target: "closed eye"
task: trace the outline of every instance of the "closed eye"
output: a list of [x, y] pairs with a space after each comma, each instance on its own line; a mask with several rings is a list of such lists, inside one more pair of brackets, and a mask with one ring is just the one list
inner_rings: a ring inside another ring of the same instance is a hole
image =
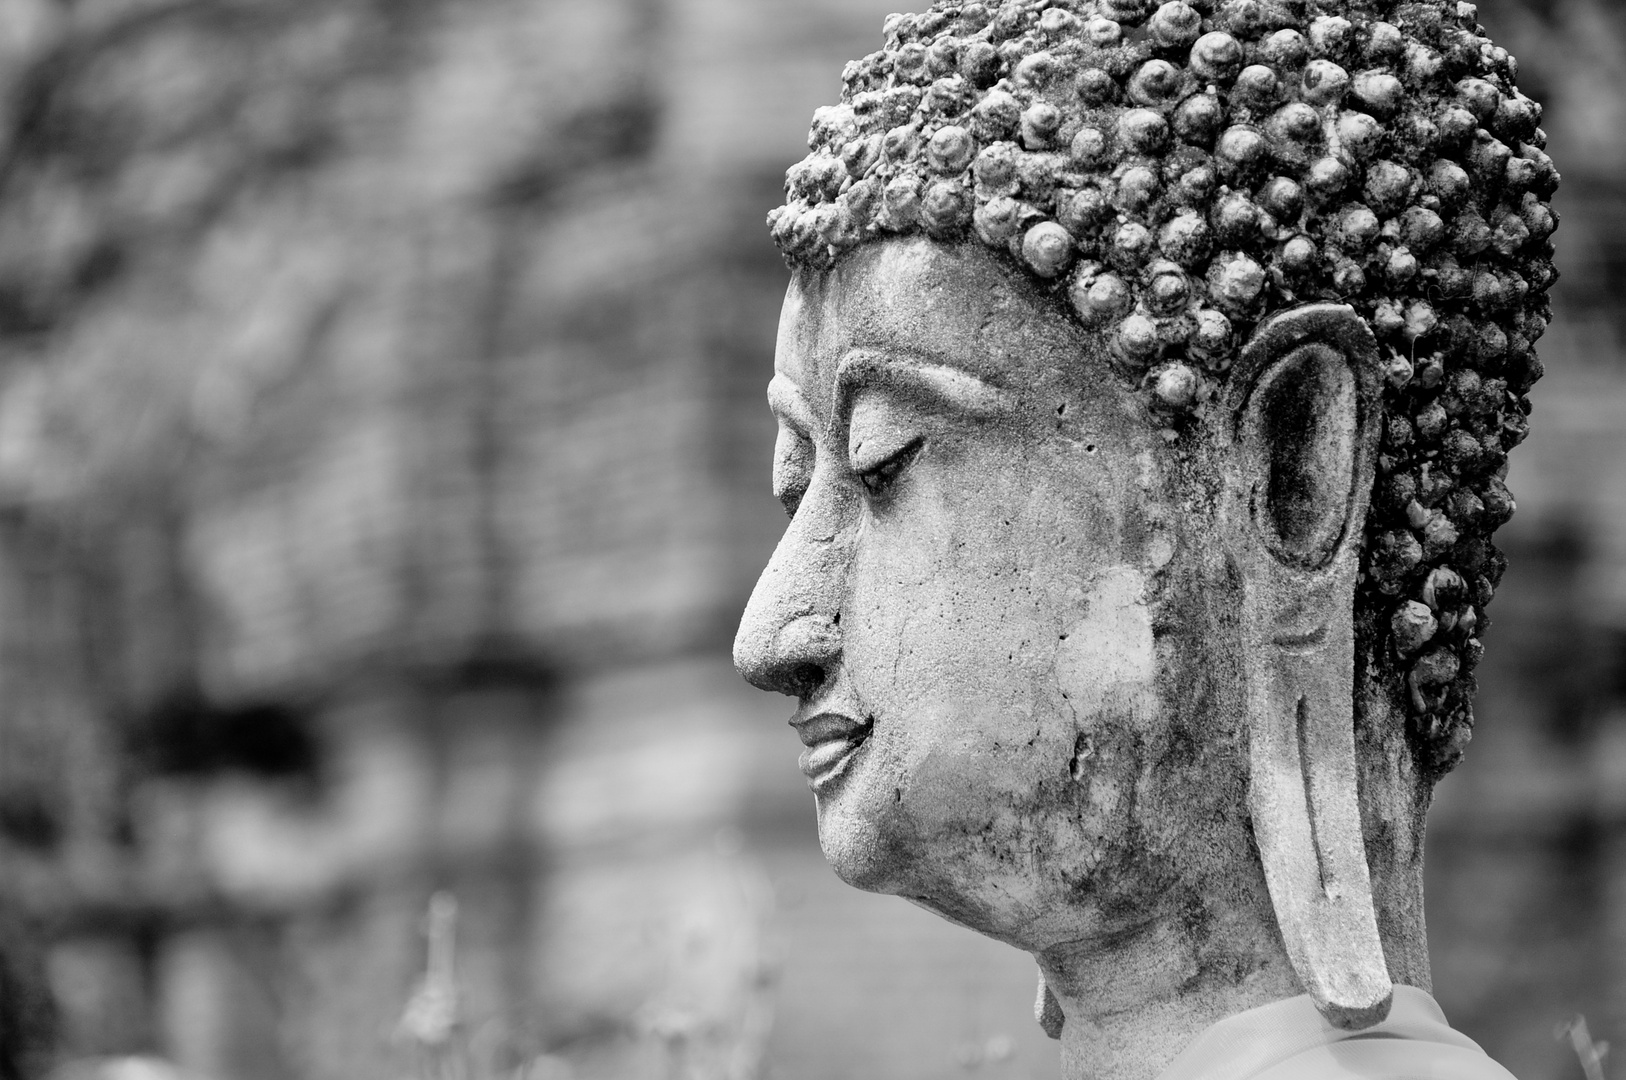
[[889, 497], [897, 480], [917, 456], [924, 445], [924, 437], [917, 437], [893, 453], [856, 473], [866, 492], [872, 500], [882, 500]]

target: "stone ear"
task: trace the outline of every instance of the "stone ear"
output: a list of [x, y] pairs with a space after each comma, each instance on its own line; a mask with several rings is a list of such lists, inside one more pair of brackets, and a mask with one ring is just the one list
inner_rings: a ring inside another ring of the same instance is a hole
[[1265, 548], [1282, 561], [1310, 571], [1327, 564], [1345, 533], [1358, 463], [1356, 457], [1359, 414], [1355, 375], [1345, 355], [1321, 341], [1313, 340], [1293, 347], [1284, 358], [1276, 359], [1262, 370], [1242, 415], [1241, 443], [1256, 481], [1251, 500], [1251, 516]]
[[1375, 340], [1363, 319], [1348, 306], [1322, 303], [1285, 312], [1263, 323], [1242, 353], [1231, 380], [1228, 478], [1224, 514], [1228, 556], [1241, 582], [1241, 633], [1250, 758], [1250, 812], [1266, 879], [1286, 949], [1299, 980], [1328, 1020], [1341, 1028], [1363, 1028], [1379, 1022], [1388, 1014], [1393, 989], [1379, 938], [1360, 817], [1354, 740], [1354, 595], [1381, 416]]

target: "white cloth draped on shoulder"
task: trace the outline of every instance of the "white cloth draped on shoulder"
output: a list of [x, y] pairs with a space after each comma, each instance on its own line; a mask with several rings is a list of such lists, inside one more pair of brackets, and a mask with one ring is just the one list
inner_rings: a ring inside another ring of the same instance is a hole
[[1397, 984], [1390, 1016], [1380, 1024], [1362, 1031], [1346, 1031], [1332, 1026], [1320, 1015], [1308, 995], [1280, 1001], [1230, 1017], [1210, 1027], [1185, 1048], [1158, 1080], [1514, 1080], [1511, 1074], [1489, 1057], [1475, 1042], [1451, 1028], [1435, 1000], [1421, 989]]

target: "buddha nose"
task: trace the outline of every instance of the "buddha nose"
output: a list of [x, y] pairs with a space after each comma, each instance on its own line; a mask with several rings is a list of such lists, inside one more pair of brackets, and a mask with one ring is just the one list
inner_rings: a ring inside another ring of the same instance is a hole
[[736, 667], [751, 684], [761, 689], [806, 699], [813, 696], [832, 674], [840, 652], [839, 631], [834, 620], [819, 615], [805, 615], [794, 619], [774, 633], [762, 647], [753, 644], [743, 651], [737, 638], [735, 656]]
[[831, 574], [820, 572], [823, 559], [816, 557], [811, 560], [797, 558], [791, 536], [786, 538], [757, 583], [738, 630], [733, 649], [735, 667], [748, 682], [761, 689], [803, 698], [811, 697], [833, 674], [842, 652], [839, 606]]

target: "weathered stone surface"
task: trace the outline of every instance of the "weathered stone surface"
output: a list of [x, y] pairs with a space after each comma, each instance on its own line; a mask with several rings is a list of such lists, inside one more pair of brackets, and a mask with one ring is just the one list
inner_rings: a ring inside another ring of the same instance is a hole
[[[1473, 616], [1447, 612], [1457, 640], [1418, 658], [1410, 696], [1415, 720], [1443, 767], [1454, 761], [1471, 731], [1472, 669], [1481, 653], [1473, 629], [1503, 565], [1485, 538], [1512, 513], [1502, 478], [1506, 451], [1525, 437], [1528, 390], [1542, 372], [1532, 347], [1549, 320], [1557, 172], [1546, 153], [1540, 106], [1515, 88], [1516, 62], [1484, 37], [1474, 8], [1442, 3], [1328, 14], [1251, 7], [1128, 9], [937, 8], [889, 21], [886, 48], [847, 67], [841, 103], [818, 111], [808, 138], [812, 154], [786, 173], [787, 204], [769, 215], [773, 236], [792, 265], [825, 266], [855, 245], [889, 235], [974, 236], [1068, 298], [1080, 322], [1099, 331], [1125, 375], [1137, 379], [1172, 430], [1223, 392], [1235, 352], [1267, 313], [1316, 300], [1351, 304], [1368, 320], [1384, 353], [1386, 430], [1360, 583], [1363, 608], [1395, 608], [1441, 565], [1466, 572]], [[998, 50], [990, 65], [967, 78], [957, 59], [977, 48]], [[927, 198], [918, 212], [902, 213], [886, 200], [905, 188]], [[1213, 58], [1258, 51], [1248, 79]], [[1176, 23], [1205, 33], [1194, 44], [1168, 28]], [[930, 201], [962, 208], [931, 217]]]
[[785, 302], [769, 400], [780, 423], [773, 486], [792, 521], [740, 624], [735, 664], [754, 685], [793, 696], [825, 854], [849, 884], [905, 897], [1039, 958], [1042, 1024], [1060, 1030], [1067, 1075], [1149, 1076], [1216, 1018], [1303, 991], [1336, 1027], [1362, 1029], [1386, 1017], [1394, 981], [1429, 986], [1421, 894], [1422, 825], [1431, 790], [1468, 741], [1481, 615], [1505, 564], [1488, 537], [1510, 515], [1505, 453], [1523, 439], [1551, 271], [1553, 171], [1535, 105], [1512, 87], [1516, 64], [1481, 35], [1471, 4], [1425, 4], [1315, 16], [1284, 5], [1068, 5], [1043, 12], [1010, 2], [891, 17], [886, 49], [847, 67], [842, 104], [821, 109], [770, 228], [796, 273]]

